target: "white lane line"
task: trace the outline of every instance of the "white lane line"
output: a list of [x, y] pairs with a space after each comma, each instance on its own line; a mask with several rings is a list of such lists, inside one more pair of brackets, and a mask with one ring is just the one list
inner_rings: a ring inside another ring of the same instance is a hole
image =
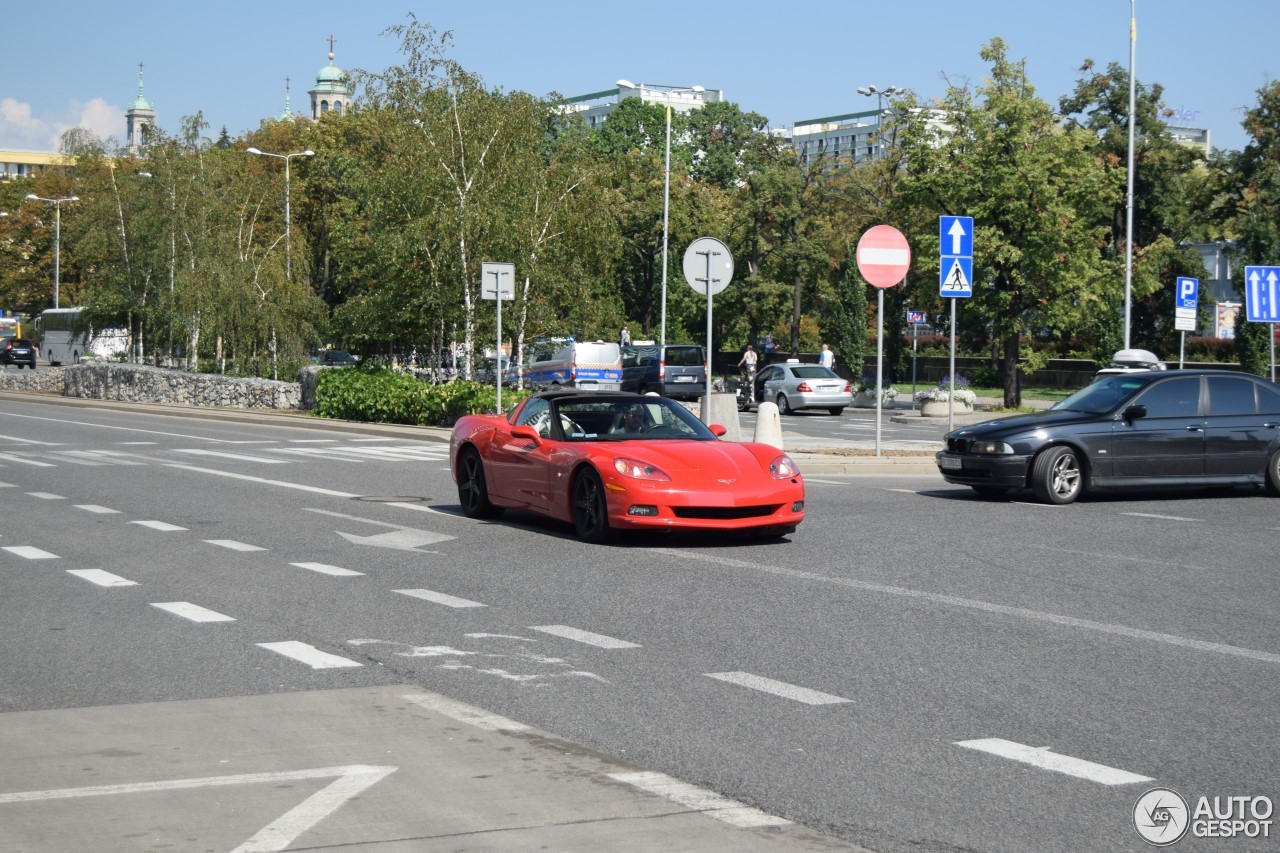
[[1123, 512], [1122, 515], [1163, 520], [1193, 522], [1203, 520], [1199, 519], [1158, 514], [1135, 512]]
[[365, 437], [363, 438], [353, 438], [349, 440], [353, 443], [360, 442], [370, 443], [375, 442], [388, 442], [398, 440], [390, 437]]
[[314, 669], [340, 668], [347, 667], [359, 667], [363, 665], [352, 660], [318, 650], [314, 646], [298, 641], [284, 641], [269, 643], [257, 643], [258, 646], [303, 663]]
[[853, 701], [844, 698], [740, 671], [734, 672], [706, 673], [708, 677], [811, 705], [820, 705], [846, 703]]
[[543, 626], [530, 626], [530, 630], [533, 630], [601, 648], [609, 649], [642, 648], [638, 644], [562, 625], [545, 625]]
[[266, 551], [265, 548], [227, 539], [213, 539], [209, 540], [203, 540], [204, 542], [232, 550], [242, 552]]
[[847, 482], [821, 479], [810, 477], [804, 477], [804, 483], [814, 483], [832, 485], [851, 485]]
[[149, 528], [159, 531], [167, 532], [176, 531], [186, 531], [188, 528], [157, 520], [136, 520], [128, 523]]
[[63, 496], [51, 493], [43, 492], [28, 492], [27, 495], [36, 498], [46, 500], [61, 500], [65, 499]]
[[25, 464], [37, 467], [57, 467], [52, 463], [47, 463], [15, 456], [11, 454], [0, 453], [0, 460], [17, 463]]
[[102, 587], [117, 587], [137, 585], [135, 582], [99, 569], [87, 569], [85, 570], [68, 570], [68, 573], [81, 578]]
[[213, 457], [264, 464], [288, 464], [288, 460], [273, 459], [264, 457], [202, 449], [184, 449], [180, 448], [173, 451], [177, 453]]
[[405, 700], [465, 724], [487, 731], [523, 732], [529, 730], [529, 726], [487, 711], [437, 695], [425, 694], [403, 695]]
[[49, 456], [80, 464], [95, 466], [111, 465], [134, 466], [146, 465], [148, 461], [134, 461], [135, 454], [129, 454], [121, 451], [98, 450], [94, 451], [59, 451], [49, 454]]
[[152, 603], [152, 606], [188, 620], [201, 623], [210, 622], [225, 622], [236, 621], [235, 618], [210, 610], [188, 602], [167, 602], [165, 603]]
[[159, 442], [151, 441], [129, 441], [125, 442], [116, 442], [123, 446], [154, 446], [159, 444]]
[[629, 772], [608, 774], [610, 778], [703, 813], [711, 817], [739, 828], [777, 827], [789, 825], [790, 821], [767, 813], [713, 792], [656, 772]]
[[57, 555], [32, 546], [5, 546], [2, 550], [12, 553], [17, 556], [23, 557], [27, 559], [58, 559]]
[[4, 482], [0, 482], [0, 488], [16, 488], [15, 484]]
[[77, 508], [91, 513], [100, 514], [119, 514], [121, 511], [98, 505], [90, 504], [85, 504], [83, 505], [73, 505]]
[[339, 440], [330, 438], [325, 438], [321, 439], [289, 439], [287, 443], [308, 444], [331, 443], [335, 443]]
[[798, 570], [760, 564], [707, 554], [669, 549], [652, 548], [650, 552], [687, 560], [696, 560], [866, 591], [914, 599], [944, 606], [1004, 615], [1035, 622], [1042, 622], [1129, 638], [1156, 642], [1178, 647], [1254, 660], [1272, 664], [1280, 664], [1280, 654], [1218, 643], [1202, 641], [1158, 632], [1016, 607], [913, 589], [829, 576]]
[[334, 576], [363, 576], [364, 573], [335, 566], [316, 562], [295, 562], [290, 565], [323, 574]]
[[1037, 767], [1110, 786], [1134, 784], [1153, 781], [1152, 778], [1069, 756], [1052, 753], [1049, 747], [1037, 748], [998, 738], [991, 738], [956, 742], [957, 746], [984, 752]]
[[47, 458], [51, 458], [60, 462], [92, 467], [101, 467], [110, 463], [94, 458], [91, 453], [84, 451], [61, 451], [46, 454]]
[[468, 608], [486, 607], [487, 605], [477, 602], [425, 589], [399, 589], [394, 592], [457, 609]]
[[[916, 490], [909, 489], [895, 488], [887, 488], [886, 491], [902, 493], [909, 494], [919, 494]], [[810, 482], [810, 480], [806, 478], [805, 482]]]
[[29, 445], [54, 446], [59, 446], [63, 443], [54, 443], [9, 436], [2, 439], [6, 443], [16, 443]]
[[226, 471], [205, 468], [177, 463], [167, 463], [166, 467], [172, 467], [178, 469], [253, 482], [338, 497], [351, 498], [358, 496], [355, 494], [301, 484], [263, 478]]

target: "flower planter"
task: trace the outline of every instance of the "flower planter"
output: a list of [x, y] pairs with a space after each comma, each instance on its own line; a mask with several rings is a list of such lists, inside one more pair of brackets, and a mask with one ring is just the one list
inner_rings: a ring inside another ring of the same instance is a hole
[[875, 408], [875, 395], [859, 391], [853, 397], [852, 405], [856, 408]]
[[[924, 417], [947, 417], [951, 405], [951, 401], [925, 401], [921, 403], [920, 414]], [[954, 401], [954, 413], [972, 413], [972, 405], [960, 401]]]

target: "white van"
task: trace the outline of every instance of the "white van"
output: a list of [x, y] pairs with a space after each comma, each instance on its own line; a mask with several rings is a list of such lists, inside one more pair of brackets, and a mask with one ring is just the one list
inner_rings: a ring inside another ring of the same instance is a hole
[[576, 387], [590, 390], [611, 391], [621, 390], [622, 374], [621, 350], [619, 344], [605, 341], [585, 342], [570, 341], [557, 349], [543, 348], [535, 350], [529, 365], [524, 369], [524, 380], [526, 384], [537, 387]]

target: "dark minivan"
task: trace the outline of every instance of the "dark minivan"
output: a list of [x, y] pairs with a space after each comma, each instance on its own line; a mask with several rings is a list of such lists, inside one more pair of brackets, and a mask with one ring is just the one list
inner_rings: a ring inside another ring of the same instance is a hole
[[689, 344], [669, 344], [664, 346], [655, 344], [622, 347], [622, 390], [643, 393], [653, 392], [674, 399], [692, 400], [701, 398], [706, 390], [706, 362], [703, 347]]

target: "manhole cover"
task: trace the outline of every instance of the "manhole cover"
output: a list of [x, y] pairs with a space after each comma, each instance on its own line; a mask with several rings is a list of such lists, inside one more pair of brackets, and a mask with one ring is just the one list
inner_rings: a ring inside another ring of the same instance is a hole
[[403, 503], [410, 502], [421, 502], [427, 500], [423, 497], [419, 496], [357, 496], [352, 499], [359, 501], [370, 502]]

